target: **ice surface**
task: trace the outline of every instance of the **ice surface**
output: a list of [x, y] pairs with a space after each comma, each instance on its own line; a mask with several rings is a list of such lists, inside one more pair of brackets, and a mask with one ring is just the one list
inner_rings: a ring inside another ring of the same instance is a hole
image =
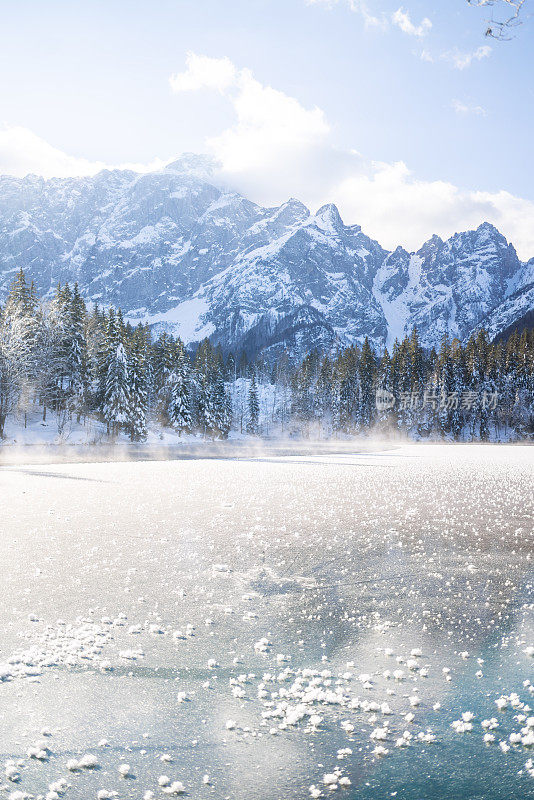
[[498, 800], [531, 796], [534, 785], [532, 758], [534, 726], [532, 575], [532, 517], [534, 448], [502, 445], [411, 445], [356, 452], [341, 444], [314, 454], [312, 446], [287, 456], [274, 448], [226, 458], [1, 466], [2, 548], [0, 642], [0, 738], [7, 795], [89, 798], [191, 797], [272, 800], [336, 796], [376, 800], [395, 795], [405, 800], [467, 798]]

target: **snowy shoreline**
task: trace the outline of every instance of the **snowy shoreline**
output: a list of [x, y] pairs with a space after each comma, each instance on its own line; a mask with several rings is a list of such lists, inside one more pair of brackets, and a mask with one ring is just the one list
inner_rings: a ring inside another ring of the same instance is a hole
[[56, 443], [28, 442], [21, 444], [14, 442], [0, 443], [0, 467], [18, 464], [44, 464], [145, 461], [160, 461], [216, 459], [232, 460], [306, 456], [360, 455], [394, 451], [398, 452], [406, 446], [413, 448], [454, 448], [460, 446], [464, 448], [491, 447], [497, 445], [504, 447], [534, 446], [534, 442], [529, 441], [505, 442], [455, 442], [426, 440], [417, 442], [401, 440], [373, 440], [358, 438], [339, 440], [308, 440], [266, 439], [247, 437], [223, 441], [201, 440], [190, 437], [180, 441], [158, 444], [154, 442], [134, 443], [126, 441], [89, 443], [71, 442]]
[[75, 462], [149, 460], [158, 461], [188, 459], [228, 459], [315, 455], [354, 454], [399, 448], [399, 443], [373, 442], [357, 439], [350, 440], [298, 441], [260, 439], [249, 437], [225, 441], [197, 440], [191, 438], [173, 443], [131, 443], [126, 441], [90, 443], [25, 443], [7, 442], [0, 445], [0, 466], [18, 463], [60, 463]]

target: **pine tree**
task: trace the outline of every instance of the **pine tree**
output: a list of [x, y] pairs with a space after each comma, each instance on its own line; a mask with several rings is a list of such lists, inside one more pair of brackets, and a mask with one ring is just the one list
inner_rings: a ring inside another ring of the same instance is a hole
[[319, 369], [319, 356], [317, 351], [313, 351], [307, 355], [293, 376], [292, 385], [292, 412], [298, 419], [306, 422], [310, 422], [315, 414], [316, 397], [315, 390]]
[[489, 355], [489, 345], [486, 332], [482, 329], [473, 340], [471, 359], [471, 379], [476, 395], [472, 416], [472, 430], [474, 435], [478, 421], [478, 438], [483, 441], [488, 439], [489, 433], [489, 411], [484, 399], [487, 394], [490, 387], [488, 379], [487, 370]]
[[12, 368], [17, 372], [18, 398], [19, 405], [24, 409], [24, 416], [26, 425], [26, 414], [33, 401], [34, 395], [38, 388], [42, 364], [40, 346], [43, 324], [42, 316], [38, 303], [33, 284], [28, 285], [22, 268], [17, 274], [11, 286], [3, 314], [3, 324], [8, 330], [9, 349], [13, 354]]
[[130, 352], [129, 363], [129, 415], [128, 424], [131, 441], [144, 441], [147, 436], [147, 416], [148, 398], [146, 376], [145, 338], [143, 329], [138, 329], [133, 336]]
[[110, 352], [106, 378], [103, 408], [103, 414], [110, 433], [113, 437], [117, 436], [121, 428], [127, 425], [130, 420], [130, 398], [129, 375], [126, 351], [120, 337], [119, 333], [116, 328], [115, 333], [113, 348]]
[[451, 353], [451, 349], [447, 334], [442, 339], [439, 355], [439, 395], [438, 418], [439, 429], [442, 434], [447, 434], [451, 432], [451, 411], [449, 398], [453, 395], [454, 384], [453, 383], [453, 367]]
[[250, 368], [248, 359], [247, 355], [245, 351], [243, 351], [240, 357], [238, 368], [239, 377], [243, 378], [247, 378], [249, 374], [249, 370]]
[[94, 366], [96, 370], [95, 391], [96, 406], [102, 413], [105, 404], [107, 387], [108, 373], [109, 367], [120, 340], [117, 328], [115, 310], [110, 307], [107, 312], [102, 311], [102, 316], [100, 334], [97, 341], [96, 362]]
[[423, 395], [425, 376], [425, 360], [423, 348], [420, 346], [417, 328], [414, 326], [407, 345], [407, 352], [406, 356], [409, 364], [410, 395], [409, 412], [407, 415], [407, 423], [409, 428], [415, 435], [421, 432], [421, 410], [423, 399]]
[[459, 343], [456, 343], [451, 355], [452, 361], [452, 374], [451, 378], [453, 399], [452, 406], [450, 410], [449, 423], [452, 434], [456, 440], [460, 439], [464, 423], [462, 405], [467, 386], [465, 362], [464, 357], [464, 353]]
[[228, 355], [225, 366], [225, 376], [226, 380], [230, 381], [234, 381], [237, 377], [237, 367], [235, 357], [231, 351]]
[[231, 403], [225, 389], [224, 381], [221, 367], [218, 366], [212, 391], [214, 419], [214, 430], [220, 438], [227, 439], [231, 424]]
[[6, 421], [8, 416], [14, 409], [18, 402], [20, 393], [19, 374], [16, 361], [17, 355], [16, 344], [11, 337], [10, 327], [6, 324], [4, 315], [0, 307], [0, 440], [3, 438]]
[[332, 383], [331, 398], [332, 430], [335, 435], [342, 430], [343, 425], [342, 423], [341, 400], [341, 384], [338, 375], [334, 369]]
[[86, 409], [88, 385], [88, 366], [87, 343], [85, 331], [86, 325], [86, 308], [76, 282], [68, 308], [67, 353], [67, 368], [69, 375], [70, 404], [77, 415], [78, 421]]
[[255, 376], [253, 372], [248, 394], [248, 398], [247, 433], [254, 435], [259, 435], [259, 419], [260, 409]]
[[169, 416], [171, 424], [179, 433], [190, 431], [192, 426], [191, 401], [191, 395], [188, 371], [186, 367], [186, 356], [184, 352], [170, 378], [170, 399]]
[[375, 403], [377, 407], [376, 416], [377, 424], [380, 429], [387, 431], [391, 425], [391, 416], [395, 398], [392, 390], [391, 371], [391, 359], [387, 348], [385, 348], [377, 373], [377, 389], [375, 397]]
[[327, 354], [323, 359], [321, 364], [316, 386], [315, 395], [315, 407], [316, 413], [319, 418], [323, 419], [331, 412], [332, 398], [332, 364]]
[[170, 392], [171, 388], [170, 379], [175, 366], [175, 343], [171, 336], [164, 331], [157, 340], [153, 348], [153, 361], [152, 365], [153, 383], [153, 387], [156, 410], [161, 423], [166, 425], [170, 423], [169, 415], [170, 399]]
[[194, 393], [195, 406], [195, 426], [203, 433], [205, 437], [211, 435], [213, 428], [213, 416], [212, 411], [211, 388], [206, 376], [204, 374], [195, 372], [195, 378], [192, 384]]
[[340, 430], [346, 433], [352, 432], [353, 424], [354, 421], [358, 426], [360, 421], [358, 416], [353, 413], [354, 402], [359, 396], [355, 389], [355, 381], [353, 376], [349, 375], [345, 375], [340, 383], [339, 396], [339, 418]]
[[366, 335], [362, 348], [359, 361], [359, 378], [360, 382], [359, 405], [359, 415], [361, 424], [367, 429], [371, 428], [374, 420], [374, 416], [376, 408], [375, 399], [376, 394], [375, 385], [376, 359]]
[[390, 390], [394, 400], [394, 405], [390, 411], [389, 416], [390, 422], [394, 427], [398, 428], [402, 427], [405, 414], [401, 408], [402, 404], [401, 392], [405, 391], [406, 383], [405, 367], [403, 354], [403, 350], [399, 342], [396, 338], [393, 344], [390, 362], [389, 376]]
[[8, 324], [15, 318], [29, 316], [34, 312], [36, 303], [35, 293], [27, 283], [24, 271], [21, 267], [11, 285], [4, 309], [4, 324]]

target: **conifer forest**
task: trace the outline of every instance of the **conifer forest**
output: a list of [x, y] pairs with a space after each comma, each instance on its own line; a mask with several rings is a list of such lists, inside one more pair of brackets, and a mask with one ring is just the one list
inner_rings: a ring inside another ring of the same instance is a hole
[[21, 270], [16, 276], [0, 317], [0, 437], [10, 416], [38, 409], [44, 421], [52, 415], [60, 435], [69, 420], [82, 424], [90, 417], [101, 421], [110, 440], [121, 434], [138, 443], [146, 439], [149, 422], [185, 434], [197, 433], [207, 438], [226, 439], [232, 431], [255, 436], [287, 435], [323, 438], [357, 435], [398, 436], [470, 441], [529, 439], [534, 433], [534, 330], [512, 333], [507, 340], [490, 342], [483, 329], [464, 343], [444, 337], [438, 351], [421, 348], [416, 329], [402, 341], [395, 341], [392, 352], [375, 353], [368, 341], [329, 353], [310, 352], [299, 362], [286, 351], [274, 361], [245, 353], [225, 353], [206, 338], [193, 351], [165, 331], [155, 337], [148, 326], [125, 324], [120, 308], [87, 307], [76, 286], [58, 286], [52, 299], [40, 300]]

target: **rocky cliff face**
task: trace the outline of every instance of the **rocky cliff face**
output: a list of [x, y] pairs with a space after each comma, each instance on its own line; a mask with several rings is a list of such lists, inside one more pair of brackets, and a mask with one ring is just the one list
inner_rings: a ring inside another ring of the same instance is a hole
[[57, 282], [76, 281], [87, 300], [121, 306], [129, 319], [168, 328], [190, 343], [208, 335], [228, 348], [258, 349], [295, 347], [299, 352], [313, 346], [327, 347], [370, 339], [377, 349], [410, 332], [415, 323], [425, 346], [437, 345], [445, 332], [463, 339], [484, 323], [494, 336], [533, 308], [534, 261], [521, 264], [512, 245], [489, 223], [444, 241], [435, 235], [414, 254], [399, 248], [389, 253], [355, 226], [345, 226], [335, 206], [325, 205], [314, 215], [301, 203], [293, 199], [276, 208], [263, 208], [210, 182], [207, 165], [197, 158], [185, 157], [161, 171], [142, 175], [127, 171], [104, 171], [93, 177], [76, 179], [0, 178], [0, 296], [5, 296], [15, 272], [23, 266], [42, 294], [52, 291]]

